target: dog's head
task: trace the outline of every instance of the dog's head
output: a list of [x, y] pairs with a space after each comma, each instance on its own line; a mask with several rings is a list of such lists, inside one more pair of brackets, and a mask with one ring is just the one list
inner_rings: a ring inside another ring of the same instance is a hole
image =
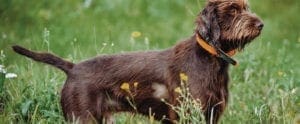
[[215, 46], [219, 47], [225, 51], [229, 51], [233, 49], [243, 49], [245, 45], [259, 35], [264, 25], [262, 21], [255, 14], [250, 12], [247, 0], [209, 0], [204, 10], [200, 14], [196, 22], [198, 26], [196, 30], [203, 38], [212, 42]]

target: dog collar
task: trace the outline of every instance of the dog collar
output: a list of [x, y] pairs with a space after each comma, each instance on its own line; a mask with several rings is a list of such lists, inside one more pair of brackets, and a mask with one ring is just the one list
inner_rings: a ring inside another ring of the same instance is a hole
[[235, 55], [236, 51], [236, 49], [234, 49], [226, 53], [222, 50], [219, 48], [214, 48], [213, 45], [211, 45], [202, 39], [198, 33], [196, 33], [196, 39], [199, 45], [208, 52], [213, 55], [219, 57], [223, 59], [227, 62], [235, 66], [237, 65], [237, 63], [234, 59], [230, 58]]

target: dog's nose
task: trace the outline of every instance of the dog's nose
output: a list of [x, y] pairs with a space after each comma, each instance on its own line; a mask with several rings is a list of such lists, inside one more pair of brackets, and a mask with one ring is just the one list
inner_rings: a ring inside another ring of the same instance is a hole
[[264, 26], [264, 24], [260, 21], [258, 22], [257, 22], [255, 26], [260, 30], [262, 30]]

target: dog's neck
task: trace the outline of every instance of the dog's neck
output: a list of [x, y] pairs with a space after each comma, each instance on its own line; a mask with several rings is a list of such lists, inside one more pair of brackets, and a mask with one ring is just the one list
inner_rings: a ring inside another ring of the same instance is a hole
[[233, 65], [237, 65], [237, 63], [234, 59], [230, 58], [235, 55], [236, 51], [235, 49], [230, 51], [226, 53], [222, 50], [219, 48], [214, 47], [216, 46], [211, 45], [206, 41], [197, 33], [196, 34], [196, 40], [199, 45], [200, 46], [209, 53], [213, 55], [221, 58], [227, 62]]

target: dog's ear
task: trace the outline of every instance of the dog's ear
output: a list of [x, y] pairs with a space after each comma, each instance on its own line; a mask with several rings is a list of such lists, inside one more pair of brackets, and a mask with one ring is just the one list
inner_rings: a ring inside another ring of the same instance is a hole
[[218, 41], [220, 37], [220, 28], [218, 22], [217, 11], [215, 7], [214, 3], [208, 3], [207, 7], [200, 13], [198, 21], [198, 31], [202, 37], [203, 38], [207, 41], [211, 43], [217, 47], [219, 47], [219, 45]]

